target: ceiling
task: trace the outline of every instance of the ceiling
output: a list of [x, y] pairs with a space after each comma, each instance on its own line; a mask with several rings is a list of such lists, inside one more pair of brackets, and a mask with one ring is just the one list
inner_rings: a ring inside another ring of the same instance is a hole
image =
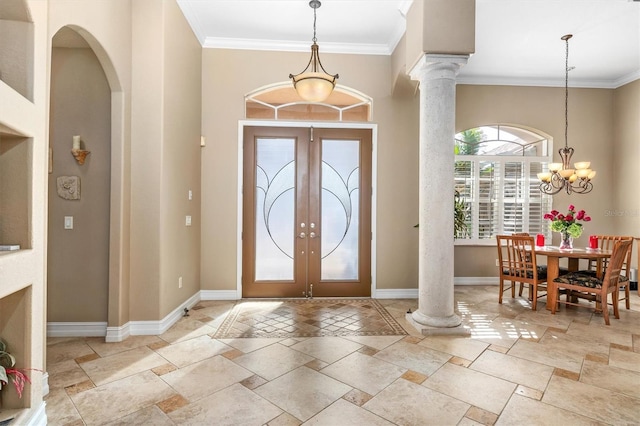
[[[569, 33], [574, 35], [569, 44], [569, 66], [574, 68], [569, 75], [569, 85], [573, 87], [615, 88], [640, 78], [640, 0], [476, 0], [476, 51], [460, 71], [459, 83], [549, 86], [564, 86], [565, 43], [560, 37]], [[179, 5], [204, 48], [229, 48], [309, 52], [313, 33], [313, 10], [306, 0], [178, 0]], [[405, 15], [413, 0], [322, 0], [322, 5], [317, 11], [317, 39], [321, 53], [390, 55], [403, 35], [406, 27]], [[342, 75], [349, 70], [339, 70]]]

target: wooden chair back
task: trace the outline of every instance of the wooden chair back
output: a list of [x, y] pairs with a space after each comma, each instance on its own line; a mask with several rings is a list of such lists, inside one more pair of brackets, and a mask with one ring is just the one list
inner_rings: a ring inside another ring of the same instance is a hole
[[[629, 240], [633, 241], [633, 237], [629, 236], [600, 235], [599, 235], [597, 235], [599, 248], [603, 250], [613, 250], [614, 242], [625, 240]], [[628, 277], [629, 275], [629, 271], [632, 259], [632, 250], [633, 244], [631, 244], [628, 249], [628, 251], [625, 256], [622, 268], [624, 275]], [[597, 261], [593, 260], [589, 260], [589, 270], [597, 270]], [[610, 260], [608, 259], [604, 259], [602, 265], [603, 271], [605, 270]]]
[[602, 288], [604, 294], [611, 289], [617, 292], [618, 290], [618, 284], [625, 262], [627, 259], [630, 252], [633, 241], [633, 238], [615, 241], [612, 248], [613, 250], [603, 279]]
[[[546, 274], [541, 276], [537, 263], [535, 248], [535, 240], [533, 236], [527, 235], [517, 235], [497, 235], [498, 260], [499, 266], [500, 290], [499, 303], [502, 303], [502, 295], [505, 290], [511, 289], [512, 297], [515, 297], [515, 283], [528, 284], [533, 288], [531, 299], [532, 299], [532, 309], [536, 311], [537, 305], [537, 295], [538, 285], [543, 285], [546, 281]], [[504, 282], [509, 280], [512, 284], [511, 287], [505, 288]]]

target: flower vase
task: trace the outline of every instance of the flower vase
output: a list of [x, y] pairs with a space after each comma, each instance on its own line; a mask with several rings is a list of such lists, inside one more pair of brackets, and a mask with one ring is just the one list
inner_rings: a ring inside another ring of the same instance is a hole
[[573, 239], [568, 232], [561, 232], [561, 239], [559, 249], [562, 250], [572, 250], [573, 248]]

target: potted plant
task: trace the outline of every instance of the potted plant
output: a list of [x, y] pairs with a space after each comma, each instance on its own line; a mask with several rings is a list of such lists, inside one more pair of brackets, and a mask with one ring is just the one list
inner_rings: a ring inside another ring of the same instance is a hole
[[15, 368], [16, 361], [14, 356], [8, 352], [8, 347], [6, 342], [0, 337], [0, 390], [9, 383], [9, 379], [13, 384], [20, 399], [26, 383], [31, 383], [29, 378], [25, 373], [26, 369], [21, 369]]

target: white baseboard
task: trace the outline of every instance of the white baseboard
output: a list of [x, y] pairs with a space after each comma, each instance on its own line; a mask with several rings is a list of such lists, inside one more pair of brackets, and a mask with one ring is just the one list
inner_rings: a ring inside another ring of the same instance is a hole
[[46, 413], [46, 404], [43, 400], [37, 408], [33, 409], [33, 414], [27, 419], [26, 426], [42, 426], [47, 425], [48, 421]]
[[459, 285], [463, 286], [468, 285], [499, 285], [499, 279], [496, 275], [495, 277], [454, 277], [454, 285]]
[[[381, 299], [405, 299], [418, 298], [418, 288], [409, 288], [407, 289], [375, 289], [372, 298]], [[462, 286], [477, 285], [498, 285], [498, 277], [454, 277], [454, 285]]]
[[418, 289], [417, 288], [413, 289], [376, 289], [372, 295], [372, 298], [379, 299], [413, 299], [418, 298]]
[[242, 295], [236, 290], [200, 290], [200, 300], [238, 300], [242, 298]]
[[107, 322], [47, 322], [47, 337], [98, 337], [106, 335], [107, 327]]
[[49, 374], [48, 372], [44, 372], [42, 376], [42, 395], [44, 396], [48, 395], [50, 390], [49, 385], [49, 381], [48, 383], [49, 378]]
[[107, 331], [105, 339], [105, 342], [120, 342], [122, 341], [131, 335], [130, 328], [130, 323], [127, 323], [122, 326], [118, 327], [107, 327]]
[[166, 331], [184, 315], [184, 308], [192, 308], [200, 299], [199, 291], [182, 303], [160, 321], [131, 321], [119, 327], [107, 327], [107, 323], [73, 323], [53, 322], [47, 323], [47, 337], [84, 337], [95, 336], [99, 337], [104, 336], [106, 342], [119, 342], [124, 340], [130, 335], [160, 335]]
[[[131, 321], [119, 327], [107, 327], [107, 322], [53, 322], [47, 323], [47, 337], [99, 337], [104, 336], [106, 342], [119, 342], [131, 335], [159, 335], [165, 332], [184, 315], [184, 308], [190, 309], [201, 300], [239, 300], [242, 296], [235, 290], [200, 290], [159, 321]], [[418, 288], [408, 288], [406, 289], [375, 289], [371, 298], [380, 299], [413, 299], [418, 298]], [[497, 277], [455, 277], [453, 285], [498, 285]]]

